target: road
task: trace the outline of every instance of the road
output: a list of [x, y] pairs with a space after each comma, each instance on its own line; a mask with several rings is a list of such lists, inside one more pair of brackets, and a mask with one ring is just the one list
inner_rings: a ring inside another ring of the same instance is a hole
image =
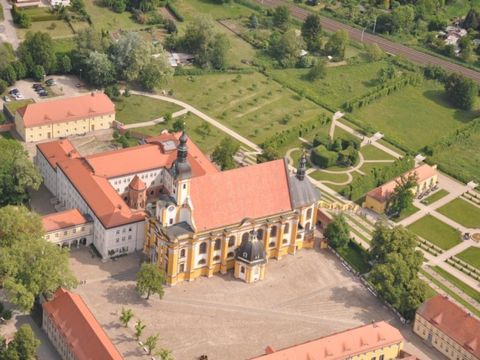
[[[411, 48], [365, 32], [363, 38], [363, 42], [371, 44], [376, 43], [386, 52], [404, 57], [415, 63], [422, 65], [437, 65], [450, 72], [460, 73], [466, 77], [470, 78], [480, 84], [480, 72], [478, 72], [431, 55], [415, 50]], [[362, 38], [362, 31], [353, 27], [325, 17], [320, 16], [322, 26], [325, 30], [333, 32], [342, 29], [348, 32], [350, 39], [361, 42]], [[267, 7], [275, 7], [281, 5], [288, 5], [293, 17], [300, 20], [304, 20], [311, 12], [297, 6], [288, 4], [281, 0], [254, 0]]]
[[17, 49], [19, 45], [19, 42], [15, 28], [13, 23], [13, 19], [10, 11], [12, 7], [10, 3], [6, 0], [0, 0], [0, 4], [4, 7], [3, 8], [4, 21], [0, 22], [0, 31], [1, 29], [0, 38], [2, 41], [11, 43], [14, 50], [18, 50]]

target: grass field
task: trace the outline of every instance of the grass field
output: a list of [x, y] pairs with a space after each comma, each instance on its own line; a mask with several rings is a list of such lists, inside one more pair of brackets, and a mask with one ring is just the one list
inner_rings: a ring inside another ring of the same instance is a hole
[[394, 158], [390, 155], [372, 145], [367, 145], [362, 147], [361, 147], [360, 151], [364, 157], [365, 160], [394, 160]]
[[74, 35], [73, 31], [65, 21], [61, 20], [53, 20], [51, 21], [44, 21], [32, 22], [31, 26], [27, 29], [22, 29], [18, 28], [16, 29], [19, 39], [22, 40], [25, 38], [27, 32], [45, 32], [49, 34], [53, 39], [60, 38], [73, 37]]
[[376, 130], [384, 133], [410, 149], [415, 151], [426, 145], [433, 143], [442, 137], [458, 129], [471, 120], [478, 116], [478, 113], [458, 110], [449, 105], [444, 95], [443, 86], [433, 81], [424, 81], [422, 85], [414, 87], [410, 86], [374, 102], [353, 112], [354, 118], [371, 126]]
[[167, 113], [172, 113], [183, 109], [178, 105], [144, 96], [136, 95], [132, 95], [128, 97], [121, 96], [120, 99], [115, 101], [116, 119], [117, 120], [125, 124], [129, 124], [148, 121], [161, 117]]
[[342, 257], [346, 261], [356, 270], [362, 274], [366, 273], [370, 270], [370, 266], [367, 260], [367, 256], [366, 252], [358, 249], [358, 247], [349, 242], [349, 244], [346, 248], [337, 249], [337, 251]]
[[[187, 130], [187, 134], [196, 145], [206, 154], [210, 154], [219, 143], [228, 135], [212, 126], [209, 127], [210, 131], [206, 133], [201, 126], [205, 121], [190, 113], [183, 117]], [[141, 133], [147, 136], [152, 136], [159, 135], [162, 130], [170, 128], [172, 124], [158, 124], [153, 126], [133, 129], [136, 132]], [[237, 140], [231, 139], [232, 142]]]
[[340, 183], [342, 183], [348, 180], [348, 176], [345, 174], [340, 173], [338, 174], [327, 173], [317, 170], [309, 174], [313, 179], [317, 180], [330, 181]]
[[76, 45], [73, 38], [62, 38], [60, 39], [54, 39], [53, 42], [53, 48], [55, 53], [67, 53], [75, 49]]
[[465, 283], [438, 266], [434, 266], [436, 267], [432, 267], [432, 269], [459, 289], [469, 296], [471, 297], [478, 302], [480, 302], [480, 292], [479, 292]]
[[480, 270], [480, 248], [474, 247], [470, 247], [460, 253], [455, 255], [458, 258], [475, 267]]
[[480, 208], [462, 199], [458, 198], [437, 209], [438, 212], [450, 218], [456, 222], [466, 227], [471, 228], [480, 228]]
[[423, 203], [427, 205], [431, 204], [439, 200], [449, 194], [449, 192], [444, 189], [440, 189], [422, 200], [422, 204]]
[[406, 209], [402, 211], [399, 217], [391, 219], [394, 220], [392, 221], [398, 222], [414, 214], [420, 210], [420, 209], [416, 207], [413, 204]]
[[0, 138], [7, 139], [14, 139], [14, 138], [10, 132], [0, 132]]
[[217, 4], [213, 1], [197, 0], [175, 0], [175, 6], [186, 20], [192, 19], [200, 13], [209, 14], [212, 18], [217, 19], [247, 17], [255, 11], [232, 1], [221, 5]]
[[85, 5], [88, 12], [97, 31], [105, 30], [110, 32], [120, 30], [118, 29], [127, 30], [145, 28], [146, 25], [137, 23], [130, 12], [126, 11], [120, 14], [114, 12], [108, 8], [100, 5], [101, 0], [85, 0]]
[[[219, 74], [196, 76], [175, 76], [171, 86], [175, 97], [183, 100], [212, 116], [227, 126], [256, 143], [260, 144], [268, 138], [282, 131], [309, 120], [320, 119], [322, 114], [332, 115], [325, 110], [313, 103], [299, 96], [259, 73], [249, 74]], [[286, 144], [285, 149], [289, 148], [291, 144]]]
[[306, 95], [333, 107], [338, 108], [347, 101], [361, 96], [369, 91], [377, 85], [374, 80], [379, 70], [386, 65], [385, 61], [370, 63], [364, 63], [327, 68], [326, 77], [313, 82], [306, 79], [307, 69], [285, 69], [272, 71], [272, 75], [277, 79], [283, 83], [288, 84], [297, 89], [303, 90]]
[[418, 220], [407, 227], [410, 231], [434, 244], [442, 249], [446, 250], [460, 243], [460, 233], [455, 229], [430, 215], [427, 215]]

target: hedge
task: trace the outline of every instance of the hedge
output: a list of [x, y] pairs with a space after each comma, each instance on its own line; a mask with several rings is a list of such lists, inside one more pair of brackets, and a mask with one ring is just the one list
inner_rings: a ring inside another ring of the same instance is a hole
[[329, 151], [324, 145], [320, 145], [318, 146], [312, 150], [311, 155], [311, 160], [313, 163], [321, 168], [327, 168], [335, 165], [337, 162], [338, 157], [338, 153], [333, 151]]
[[247, 0], [234, 0], [234, 2], [259, 12], [263, 12], [263, 8], [262, 6], [252, 2], [253, 1]]
[[184, 17], [183, 16], [173, 4], [169, 1], [168, 0], [165, 7], [176, 17], [178, 21], [182, 22], [184, 21]]

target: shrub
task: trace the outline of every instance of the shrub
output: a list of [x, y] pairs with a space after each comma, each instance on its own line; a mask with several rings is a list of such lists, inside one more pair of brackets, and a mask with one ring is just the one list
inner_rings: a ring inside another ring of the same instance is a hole
[[12, 311], [10, 310], [4, 310], [2, 314], [2, 317], [6, 320], [10, 320], [12, 317]]
[[327, 168], [332, 166], [336, 164], [338, 158], [338, 154], [336, 152], [330, 151], [323, 145], [318, 146], [312, 150], [311, 155], [311, 160], [313, 163], [321, 168]]
[[178, 21], [182, 22], [184, 21], [184, 17], [182, 15], [173, 4], [169, 1], [166, 4], [166, 8], [176, 17]]

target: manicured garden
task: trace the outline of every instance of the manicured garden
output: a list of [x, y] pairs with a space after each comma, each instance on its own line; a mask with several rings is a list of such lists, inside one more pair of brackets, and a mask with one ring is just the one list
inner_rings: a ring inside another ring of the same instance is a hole
[[361, 249], [359, 245], [355, 244], [356, 243], [349, 242], [348, 246], [344, 248], [337, 249], [337, 251], [347, 263], [348, 263], [357, 271], [361, 274], [367, 273], [371, 267], [368, 261], [368, 254], [365, 250]]
[[329, 181], [337, 183], [342, 183], [348, 181], [348, 175], [344, 173], [335, 173], [337, 174], [323, 172], [319, 170], [317, 170], [309, 174], [313, 179], [321, 181]]
[[422, 200], [422, 203], [426, 205], [432, 204], [433, 203], [439, 200], [449, 194], [449, 192], [444, 189], [440, 189]]
[[476, 247], [470, 247], [460, 253], [455, 255], [456, 257], [469, 264], [480, 270], [480, 248]]
[[392, 219], [396, 222], [399, 222], [408, 217], [414, 214], [420, 210], [420, 209], [414, 206], [415, 205], [410, 205], [409, 207], [402, 211], [398, 217]]
[[480, 208], [462, 199], [457, 198], [436, 210], [440, 213], [448, 217], [458, 223], [468, 228], [480, 228]]
[[443, 269], [437, 266], [433, 267], [432, 268], [432, 269], [463, 292], [478, 302], [480, 302], [480, 292], [469, 286], [459, 279]]
[[363, 156], [365, 160], [394, 160], [394, 157], [393, 157], [385, 152], [372, 145], [368, 145], [361, 147], [360, 152]]
[[412, 232], [444, 250], [446, 250], [460, 243], [460, 232], [439, 220], [431, 215], [427, 215], [418, 220], [407, 227]]
[[136, 95], [131, 95], [127, 97], [122, 96], [117, 100], [115, 100], [116, 120], [125, 124], [129, 124], [153, 120], [161, 117], [168, 113], [172, 113], [181, 110], [182, 108], [175, 104], [159, 100], [144, 96]]

